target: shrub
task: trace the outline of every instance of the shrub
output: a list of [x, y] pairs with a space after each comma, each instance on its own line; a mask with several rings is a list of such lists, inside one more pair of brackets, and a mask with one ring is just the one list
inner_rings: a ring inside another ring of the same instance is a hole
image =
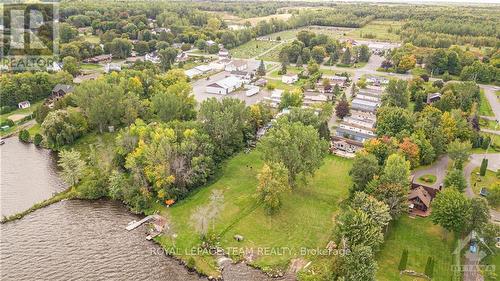
[[406, 269], [407, 265], [408, 255], [408, 250], [406, 249], [404, 249], [402, 253], [401, 259], [398, 268], [398, 270], [402, 271]]
[[17, 107], [9, 106], [4, 106], [0, 108], [0, 114], [6, 114], [11, 112], [15, 110], [16, 108]]
[[36, 146], [40, 146], [43, 140], [43, 136], [41, 134], [37, 133], [38, 134], [35, 134], [33, 141]]
[[481, 163], [480, 170], [480, 176], [485, 176], [487, 167], [488, 165], [488, 159], [484, 158]]
[[19, 140], [26, 143], [29, 142], [30, 138], [30, 133], [26, 130], [24, 129], [20, 131], [19, 136]]
[[0, 123], [0, 127], [6, 126], [13, 127], [15, 125], [14, 121], [11, 120], [11, 119], [7, 119], [1, 122]]
[[188, 260], [186, 266], [188, 269], [193, 270], [195, 269], [195, 261], [193, 257], [191, 256]]

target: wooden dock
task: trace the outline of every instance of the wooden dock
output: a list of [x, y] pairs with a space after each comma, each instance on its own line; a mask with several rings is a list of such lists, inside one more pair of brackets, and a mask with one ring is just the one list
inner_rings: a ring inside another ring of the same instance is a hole
[[130, 231], [138, 227], [144, 223], [154, 218], [154, 215], [149, 215], [151, 216], [148, 216], [139, 221], [133, 221], [129, 223], [126, 227], [126, 230]]

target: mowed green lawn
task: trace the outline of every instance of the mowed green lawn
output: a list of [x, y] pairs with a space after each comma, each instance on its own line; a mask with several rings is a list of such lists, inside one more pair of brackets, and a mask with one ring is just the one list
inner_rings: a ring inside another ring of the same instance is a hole
[[428, 257], [431, 256], [435, 259], [434, 276], [433, 280], [451, 280], [452, 275], [453, 249], [454, 251], [456, 241], [453, 234], [449, 233], [445, 234], [445, 230], [441, 227], [433, 224], [429, 218], [411, 218], [407, 216], [402, 216], [398, 221], [392, 225], [386, 238], [381, 251], [377, 255], [377, 260], [379, 268], [377, 274], [377, 280], [384, 281], [400, 281], [421, 280], [406, 276], [401, 277], [399, 273], [398, 267], [402, 253], [405, 248], [409, 250], [407, 269], [419, 272], [424, 273]]
[[[176, 234], [176, 239], [169, 235], [162, 236], [158, 240], [165, 248], [170, 249], [175, 244], [178, 256], [186, 260], [190, 257], [185, 253], [200, 244], [200, 237], [195, 231], [190, 218], [197, 207], [208, 204], [212, 190], [222, 190], [224, 195], [224, 203], [221, 213], [213, 226], [214, 232], [220, 235], [221, 246], [226, 249], [233, 247], [240, 249], [252, 249], [257, 253], [259, 247], [266, 247], [270, 249], [289, 248], [293, 253], [262, 255], [257, 255], [254, 265], [266, 270], [286, 267], [290, 259], [298, 256], [302, 248], [319, 248], [324, 249], [330, 238], [334, 224], [334, 218], [339, 209], [340, 202], [346, 198], [351, 181], [348, 175], [352, 160], [345, 159], [334, 156], [327, 156], [322, 166], [304, 187], [302, 186], [283, 196], [283, 204], [280, 212], [272, 216], [266, 215], [262, 206], [255, 196], [255, 191], [258, 183], [257, 175], [263, 164], [257, 151], [253, 151], [248, 154], [239, 154], [227, 162], [222, 169], [220, 178], [212, 184], [202, 188], [182, 201], [170, 208], [165, 208], [161, 213], [167, 216], [172, 228], [172, 232]], [[209, 274], [215, 274], [214, 261], [206, 254], [204, 257], [195, 257], [196, 267]], [[238, 242], [232, 238], [237, 234], [244, 236], [244, 241]], [[315, 257], [305, 255], [305, 259], [314, 261]], [[239, 252], [232, 252], [237, 259]]]
[[479, 114], [483, 116], [494, 116], [491, 106], [489, 103], [489, 102], [484, 93], [484, 90], [481, 90], [480, 93], [480, 101]]
[[230, 50], [230, 53], [232, 57], [237, 58], [251, 58], [259, 55], [260, 54], [277, 45], [281, 43], [279, 42], [265, 41], [261, 41], [253, 40]]

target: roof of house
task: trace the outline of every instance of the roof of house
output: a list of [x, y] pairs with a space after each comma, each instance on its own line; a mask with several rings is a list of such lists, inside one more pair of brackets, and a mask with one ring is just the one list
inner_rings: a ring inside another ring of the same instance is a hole
[[207, 87], [213, 87], [227, 89], [235, 87], [241, 84], [242, 82], [240, 79], [234, 76], [231, 76], [227, 77], [214, 83], [207, 85]]
[[299, 76], [295, 73], [285, 73], [287, 74], [283, 74], [283, 76], [288, 77], [295, 77]]
[[189, 77], [193, 77], [202, 73], [201, 71], [195, 68], [191, 68], [193, 69], [189, 69], [185, 71], [185, 75]]
[[428, 208], [430, 207], [430, 203], [432, 199], [432, 198], [425, 188], [421, 186], [418, 186], [410, 191], [408, 198], [409, 200], [413, 200], [414, 199], [419, 198], [422, 203]]
[[57, 84], [53, 89], [52, 91], [55, 92], [64, 91], [62, 92], [68, 93], [72, 92], [74, 88], [72, 85], [61, 84]]
[[336, 136], [332, 136], [331, 139], [334, 142], [338, 142], [342, 141], [347, 143], [353, 145], [361, 147], [363, 147], [363, 143], [358, 141], [346, 138]]
[[245, 71], [233, 70], [235, 71], [231, 71], [230, 74], [232, 75], [241, 76], [245, 76], [249, 74], [249, 72]]
[[30, 103], [30, 102], [26, 100], [27, 101], [22, 101], [17, 104], [19, 105], [29, 105]]
[[353, 104], [359, 104], [367, 106], [377, 107], [379, 104], [379, 103], [366, 100], [357, 98], [354, 98], [352, 101]]
[[213, 69], [210, 66], [206, 65], [200, 65], [198, 66], [197, 66], [194, 68], [202, 72], [207, 72]]
[[235, 60], [230, 63], [231, 64], [235, 66], [238, 67], [242, 66], [247, 65], [247, 62], [243, 60]]
[[428, 93], [427, 98], [429, 99], [438, 98], [436, 97], [441, 97], [441, 93], [437, 92], [435, 93]]

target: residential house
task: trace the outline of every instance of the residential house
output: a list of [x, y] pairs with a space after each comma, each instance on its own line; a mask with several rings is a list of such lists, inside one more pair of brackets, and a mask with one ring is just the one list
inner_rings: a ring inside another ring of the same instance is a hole
[[428, 211], [429, 211], [431, 203], [431, 202], [433, 198], [427, 190], [422, 186], [417, 186], [419, 187], [414, 188], [410, 191], [408, 196], [409, 206], [410, 212], [424, 217], [429, 215]]
[[284, 83], [288, 84], [292, 84], [298, 81], [298, 75], [296, 74], [288, 73], [283, 75], [282, 76], [281, 81]]
[[157, 64], [161, 62], [161, 60], [159, 56], [157, 51], [153, 51], [155, 52], [147, 53], [144, 58], [145, 61], [149, 61], [153, 63]]
[[369, 112], [365, 112], [352, 110], [350, 116], [344, 117], [344, 121], [348, 123], [354, 124], [362, 127], [371, 128], [375, 128], [376, 118], [375, 114], [373, 114]]
[[253, 77], [253, 73], [248, 71], [241, 71], [235, 70], [230, 72], [231, 75], [237, 77], [242, 80], [246, 83], [249, 83]]
[[207, 40], [206, 42], [206, 46], [208, 46], [209, 47], [217, 44], [215, 41], [211, 40]]
[[270, 97], [265, 97], [265, 100], [269, 103], [271, 107], [276, 108], [278, 107], [281, 101], [282, 93], [283, 95], [284, 90], [278, 89], [274, 89], [272, 92]]
[[46, 67], [47, 72], [58, 72], [62, 70], [62, 63], [59, 63], [54, 61], [51, 65]]
[[224, 48], [221, 48], [218, 53], [219, 59], [226, 59], [230, 58], [230, 55], [228, 50]]
[[379, 102], [375, 102], [357, 98], [354, 98], [352, 101], [351, 108], [355, 110], [366, 111], [375, 113], [374, 112], [376, 111], [380, 104]]
[[244, 86], [245, 90], [245, 96], [249, 97], [254, 95], [260, 92], [260, 87], [252, 85], [246, 85]]
[[85, 59], [84, 62], [87, 63], [110, 63], [112, 59], [112, 54], [102, 54], [104, 55], [99, 55], [94, 57]]
[[212, 67], [211, 67], [208, 65], [200, 65], [195, 67], [193, 67], [202, 73], [204, 74], [209, 72], [212, 71]]
[[179, 62], [184, 62], [188, 60], [188, 58], [189, 58], [187, 53], [186, 52], [183, 52], [179, 53], [176, 57], [176, 61]]
[[336, 136], [332, 136], [331, 139], [331, 150], [334, 154], [337, 150], [348, 153], [355, 153], [361, 149], [363, 148], [363, 143], [358, 141], [346, 138]]
[[373, 102], [380, 103], [381, 99], [381, 97], [377, 95], [372, 95], [374, 94], [359, 92], [356, 96], [356, 98], [363, 100], [365, 100]]
[[325, 75], [322, 77], [325, 78], [329, 79], [332, 86], [337, 85], [341, 87], [345, 87], [348, 86], [347, 77], [343, 76], [339, 76], [335, 75], [331, 76]]
[[53, 107], [54, 102], [62, 98], [66, 95], [73, 92], [74, 88], [72, 85], [61, 84], [57, 84], [53, 89], [51, 95], [46, 99], [45, 103], [49, 105], [49, 107]]
[[376, 137], [376, 135], [374, 131], [374, 129], [370, 128], [363, 127], [355, 124], [345, 122], [341, 122], [343, 123], [340, 123], [336, 130], [336, 136], [341, 137], [347, 138], [361, 142], [363, 142], [366, 140], [371, 139]]
[[219, 94], [226, 95], [230, 93], [243, 86], [243, 82], [242, 80], [238, 78], [233, 76], [230, 76], [225, 78], [214, 83], [212, 83], [206, 86], [206, 92], [215, 94]]
[[235, 60], [225, 66], [225, 71], [242, 71], [247, 69], [248, 67], [247, 62], [243, 60]]
[[113, 71], [120, 72], [121, 70], [121, 65], [114, 63], [107, 63], [104, 67], [104, 69], [105, 73], [109, 73]]
[[328, 97], [327, 96], [323, 94], [319, 94], [312, 92], [307, 92], [305, 93], [304, 94], [303, 101], [303, 105], [306, 106], [310, 106], [314, 104], [318, 104], [323, 103], [328, 101]]
[[426, 99], [427, 104], [431, 104], [435, 102], [440, 100], [441, 98], [441, 93], [437, 92], [435, 93], [428, 93], [427, 96], [427, 101]]
[[31, 106], [29, 101], [26, 100], [26, 101], [19, 102], [18, 104], [18, 108], [21, 109], [25, 109], [30, 107]]
[[204, 73], [201, 72], [201, 71], [195, 68], [190, 68], [192, 69], [185, 70], [185, 75], [189, 78], [191, 79]]

